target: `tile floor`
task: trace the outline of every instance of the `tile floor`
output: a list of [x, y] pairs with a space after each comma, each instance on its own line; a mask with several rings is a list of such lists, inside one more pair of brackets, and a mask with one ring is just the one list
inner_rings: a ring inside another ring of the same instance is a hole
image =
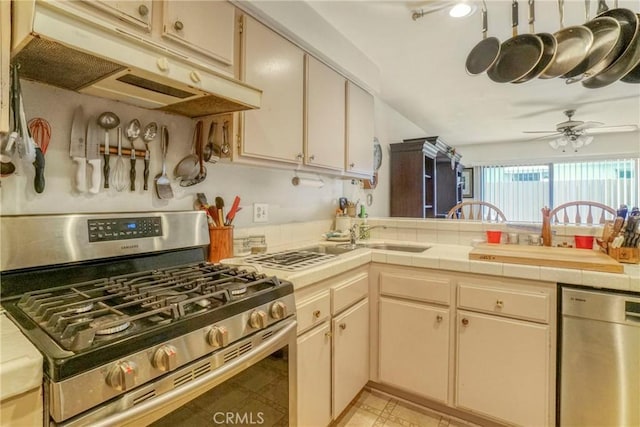
[[384, 426], [395, 427], [478, 427], [479, 426], [430, 410], [407, 404], [398, 400], [377, 392], [365, 389], [349, 406], [338, 420], [332, 424], [332, 427], [380, 427]]

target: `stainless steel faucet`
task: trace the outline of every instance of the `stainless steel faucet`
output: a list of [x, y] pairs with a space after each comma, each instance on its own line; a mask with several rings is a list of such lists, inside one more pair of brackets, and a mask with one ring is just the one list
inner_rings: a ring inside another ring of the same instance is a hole
[[388, 227], [384, 225], [364, 226], [360, 224], [354, 224], [350, 229], [350, 244], [355, 246], [357, 239], [366, 239], [367, 237], [366, 233], [372, 230], [377, 228], [381, 228], [385, 229]]

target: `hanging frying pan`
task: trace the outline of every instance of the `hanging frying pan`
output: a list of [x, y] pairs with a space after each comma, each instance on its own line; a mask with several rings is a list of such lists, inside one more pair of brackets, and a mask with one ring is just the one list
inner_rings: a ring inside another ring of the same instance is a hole
[[[637, 60], [637, 54], [636, 52], [636, 65], [620, 80], [626, 83], [640, 83], [640, 60]], [[640, 47], [640, 36], [636, 36], [635, 41], [635, 51], [637, 52]], [[640, 25], [640, 14], [637, 14], [638, 22], [639, 27]], [[640, 34], [640, 29], [638, 29], [638, 33]]]
[[543, 42], [543, 49], [542, 56], [534, 68], [524, 77], [512, 83], [522, 83], [537, 77], [549, 67], [555, 57], [557, 45], [555, 37], [549, 33], [535, 33], [534, 27], [535, 15], [535, 9], [534, 0], [529, 0], [529, 29], [530, 33], [534, 34]]
[[585, 59], [593, 42], [593, 36], [591, 32], [587, 27], [579, 25], [564, 28], [564, 0], [558, 0], [558, 3], [561, 29], [553, 34], [557, 41], [556, 56], [548, 68], [539, 77], [545, 79], [563, 76], [572, 70]]
[[501, 44], [500, 53], [497, 59], [491, 68], [486, 72], [493, 82], [504, 83], [515, 82], [523, 78], [532, 72], [542, 57], [543, 53], [543, 43], [540, 38], [533, 34], [526, 34], [518, 35], [518, 4], [516, 0], [512, 1], [512, 37]]
[[582, 81], [583, 86], [591, 89], [604, 87], [624, 77], [640, 63], [640, 28], [638, 15], [627, 9], [617, 8], [607, 10], [598, 16], [608, 16], [617, 20], [621, 26], [621, 35], [628, 42], [624, 43], [624, 47], [623, 52], [610, 65], [600, 72]]
[[589, 15], [590, 5], [590, 0], [585, 0], [586, 20], [585, 26], [593, 33], [593, 43], [585, 59], [572, 70], [563, 76], [568, 78], [566, 84], [574, 83], [590, 76], [598, 73], [606, 68], [614, 61], [618, 58], [626, 46], [620, 23], [615, 19], [609, 16], [599, 16], [591, 20]]
[[498, 58], [500, 51], [500, 41], [495, 37], [487, 37], [487, 5], [484, 0], [482, 0], [482, 40], [475, 45], [467, 57], [467, 61], [465, 65], [468, 73], [474, 76], [483, 73], [489, 69]]

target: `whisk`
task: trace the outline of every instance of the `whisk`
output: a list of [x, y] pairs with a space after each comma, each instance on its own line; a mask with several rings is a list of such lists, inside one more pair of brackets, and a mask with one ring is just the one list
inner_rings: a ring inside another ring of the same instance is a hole
[[49, 144], [51, 136], [51, 127], [47, 120], [37, 117], [32, 119], [28, 123], [28, 127], [36, 143], [40, 148], [43, 154], [46, 154], [47, 148]]
[[122, 131], [121, 127], [117, 127], [117, 152], [118, 156], [116, 164], [112, 178], [112, 186], [119, 192], [123, 191], [127, 187], [125, 165], [121, 150], [122, 144]]

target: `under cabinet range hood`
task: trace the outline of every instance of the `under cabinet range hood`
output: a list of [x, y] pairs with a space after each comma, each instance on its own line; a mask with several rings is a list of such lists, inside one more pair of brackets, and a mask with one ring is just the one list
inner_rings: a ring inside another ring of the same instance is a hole
[[141, 37], [84, 11], [75, 9], [70, 2], [43, 0], [13, 1], [12, 62], [20, 65], [20, 77], [70, 90], [120, 101], [140, 107], [194, 117], [260, 108], [261, 91], [223, 74], [215, 71], [203, 63], [189, 58], [153, 40]]

